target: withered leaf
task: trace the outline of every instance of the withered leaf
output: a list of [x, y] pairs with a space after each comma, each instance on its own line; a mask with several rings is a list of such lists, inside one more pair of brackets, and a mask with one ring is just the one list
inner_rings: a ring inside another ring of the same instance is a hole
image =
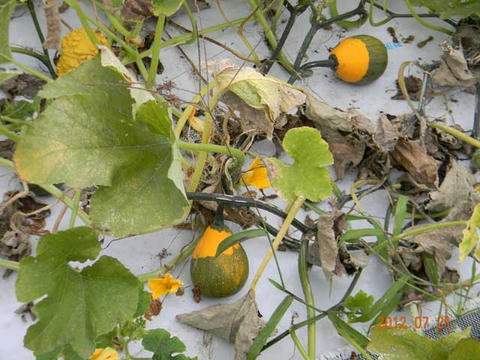
[[44, 49], [55, 49], [59, 51], [61, 42], [61, 22], [60, 15], [57, 3], [57, 0], [44, 0], [44, 9], [47, 25], [47, 38], [43, 44]]
[[434, 83], [440, 86], [465, 87], [470, 87], [476, 84], [478, 80], [474, 74], [469, 69], [463, 53], [462, 49], [454, 49], [448, 42], [443, 42], [441, 46], [444, 53], [442, 58], [440, 61], [440, 65], [433, 75], [432, 79]]
[[430, 200], [425, 208], [430, 211], [434, 212], [444, 210], [457, 204], [460, 202], [476, 200], [476, 202], [480, 201], [480, 194], [474, 189], [475, 179], [471, 173], [465, 168], [452, 159], [450, 163], [450, 167], [438, 191], [434, 191], [429, 194]]
[[378, 148], [383, 152], [388, 152], [393, 151], [398, 141], [400, 135], [397, 130], [395, 126], [390, 122], [385, 114], [382, 114], [379, 119], [379, 120], [373, 139]]
[[429, 156], [421, 146], [412, 140], [402, 138], [398, 141], [394, 151], [390, 152], [393, 158], [399, 166], [403, 167], [412, 177], [416, 182], [432, 187], [436, 187], [438, 180], [437, 167], [437, 163], [433, 157]]
[[333, 228], [334, 224], [333, 213], [329, 212], [320, 215], [317, 223], [317, 228], [316, 241], [318, 245], [319, 252], [321, 265], [322, 269], [328, 274], [334, 273], [336, 265], [338, 253], [338, 245]]
[[225, 339], [234, 345], [236, 353], [235, 360], [244, 360], [254, 340], [265, 324], [263, 320], [259, 317], [258, 309], [253, 291], [249, 291], [244, 297], [231, 304], [214, 305], [201, 310], [192, 312], [188, 314], [177, 315], [177, 320], [182, 323], [203, 330], [210, 332]]

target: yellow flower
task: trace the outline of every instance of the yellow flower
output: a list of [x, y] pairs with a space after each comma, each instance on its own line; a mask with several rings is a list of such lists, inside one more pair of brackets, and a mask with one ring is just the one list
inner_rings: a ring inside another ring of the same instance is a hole
[[152, 297], [156, 300], [159, 296], [171, 293], [176, 293], [179, 287], [183, 286], [185, 284], [181, 280], [172, 278], [171, 274], [167, 273], [163, 278], [148, 280], [148, 286], [152, 293]]
[[91, 360], [119, 360], [120, 358], [118, 354], [113, 348], [108, 347], [104, 349], [96, 349], [92, 356], [88, 359]]
[[259, 189], [263, 189], [270, 188], [271, 184], [267, 176], [267, 170], [265, 166], [261, 162], [260, 158], [256, 157], [254, 161], [242, 177], [245, 184], [253, 186]]
[[[83, 28], [80, 28], [68, 33], [62, 40], [60, 56], [57, 66], [57, 74], [61, 75], [72, 69], [76, 68], [82, 63], [97, 55], [98, 51], [97, 47], [91, 42], [86, 32]], [[96, 37], [101, 45], [109, 46], [105, 36], [100, 31], [93, 31]]]

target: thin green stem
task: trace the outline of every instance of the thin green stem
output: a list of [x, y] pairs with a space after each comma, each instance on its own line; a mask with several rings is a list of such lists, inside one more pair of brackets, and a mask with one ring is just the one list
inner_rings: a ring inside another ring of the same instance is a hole
[[480, 148], [480, 141], [469, 136], [460, 131], [448, 126], [441, 124], [433, 122], [429, 122], [427, 125], [434, 128], [444, 131], [451, 135], [456, 137], [465, 142], [477, 148]]
[[[53, 185], [39, 185], [39, 186], [64, 203], [68, 207], [73, 210], [74, 206], [73, 201], [67, 196], [59, 189]], [[7, 167], [14, 170], [15, 168], [14, 163], [11, 161], [0, 157], [0, 166]], [[78, 212], [78, 216], [83, 220], [86, 225], [90, 225], [91, 223], [88, 215], [83, 210], [79, 209]]]
[[156, 78], [159, 61], [160, 53], [160, 44], [162, 43], [162, 39], [165, 21], [165, 15], [161, 15], [157, 18], [157, 22], [155, 32], [154, 41], [152, 47], [152, 60], [150, 66], [148, 77], [146, 80], [146, 87], [151, 88], [154, 83]]
[[190, 257], [194, 250], [198, 242], [201, 237], [199, 237], [193, 241], [181, 250], [180, 254], [173, 259], [165, 265], [154, 271], [139, 275], [137, 277], [142, 283], [150, 279], [157, 278], [160, 274], [164, 274], [167, 272], [174, 270], [176, 266], [182, 263]]
[[29, 10], [33, 22], [42, 47], [44, 56], [43, 57], [44, 60], [41, 60], [46, 66], [49, 72], [54, 80], [57, 76], [57, 75], [52, 65], [49, 54], [47, 49], [43, 48], [43, 44], [45, 43], [45, 38], [42, 31], [36, 14], [35, 5], [33, 0], [27, 0], [27, 6]]
[[[0, 134], [1, 134], [16, 142], [19, 140], [20, 136], [10, 131], [6, 128], [6, 126], [1, 123], [0, 124]], [[9, 118], [5, 116], [0, 115], [0, 120], [3, 121], [9, 121]]]
[[207, 152], [220, 153], [230, 155], [236, 159], [234, 160], [242, 164], [245, 162], [245, 155], [238, 149], [226, 146], [213, 144], [194, 143], [190, 143], [179, 140], [177, 140], [177, 144], [180, 149], [193, 151], [198, 152]]
[[448, 29], [444, 28], [440, 26], [434, 25], [424, 20], [419, 16], [418, 15], [413, 8], [412, 4], [411, 4], [410, 0], [405, 0], [405, 2], [410, 12], [417, 21], [421, 24], [428, 28], [433, 30], [442, 32], [449, 35], [453, 35], [454, 32]]
[[[411, 317], [412, 323], [415, 323], [415, 321], [419, 316], [418, 308], [417, 307], [417, 303], [413, 302], [409, 305], [409, 309]], [[422, 330], [419, 328], [415, 326], [414, 325], [415, 332], [420, 335], [423, 335]]]
[[120, 33], [122, 35], [127, 38], [130, 38], [131, 34], [119, 21], [118, 19], [105, 8], [103, 10], [114, 29]]
[[11, 58], [2, 54], [0, 54], [0, 58], [2, 58], [5, 60], [14, 64], [18, 67], [27, 72], [47, 82], [52, 82], [53, 80], [37, 71], [32, 69], [25, 65], [17, 61], [13, 58]]
[[74, 9], [86, 33], [90, 40], [95, 46], [99, 46], [99, 41], [96, 37], [94, 33], [88, 23], [88, 18], [81, 8], [80, 7], [77, 1], [78, 0], [68, 0], [68, 4]]
[[21, 47], [11, 46], [10, 49], [12, 52], [30, 56], [37, 59], [49, 69], [49, 71], [53, 78], [57, 77], [56, 76], [55, 72], [50, 71], [51, 64], [50, 63], [49, 59], [48, 59], [43, 55], [32, 50], [25, 48]]
[[304, 360], [310, 360], [315, 359], [315, 355], [314, 357], [312, 357], [307, 354], [300, 341], [296, 334], [295, 330], [292, 328], [290, 328], [289, 331], [292, 340], [296, 346]]
[[4, 259], [0, 259], [0, 267], [2, 267], [10, 270], [19, 271], [20, 267], [20, 266], [19, 262]]
[[183, 6], [190, 20], [192, 26], [191, 39], [185, 42], [184, 44], [190, 44], [196, 41], [198, 37], [198, 30], [195, 18], [187, 2], [185, 1], [184, 0], [183, 5]]
[[75, 194], [73, 200], [73, 207], [69, 224], [69, 228], [71, 228], [75, 227], [75, 223], [80, 205], [81, 190], [75, 190]]
[[[307, 312], [307, 319], [313, 319], [316, 315], [316, 311], [311, 307], [315, 306], [313, 294], [311, 286], [308, 275], [308, 267], [307, 263], [308, 251], [308, 240], [303, 238], [298, 257], [298, 269], [301, 283], [305, 298], [305, 302], [309, 305], [306, 310]], [[316, 323], [313, 322], [308, 325], [308, 354], [311, 359], [314, 359], [316, 354]]]
[[282, 12], [285, 0], [279, 0], [275, 12], [274, 16], [272, 20], [272, 32], [275, 33], [276, 31], [278, 22]]

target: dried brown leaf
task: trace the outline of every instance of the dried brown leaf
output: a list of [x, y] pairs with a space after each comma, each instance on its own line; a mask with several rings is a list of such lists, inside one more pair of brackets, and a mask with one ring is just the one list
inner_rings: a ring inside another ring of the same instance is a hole
[[480, 202], [480, 196], [473, 186], [476, 182], [474, 176], [465, 168], [452, 159], [450, 165], [450, 167], [438, 191], [434, 191], [429, 194], [430, 200], [425, 208], [430, 211], [437, 212], [452, 207], [460, 202], [469, 201], [473, 199]]
[[61, 22], [59, 10], [57, 4], [57, 0], [44, 0], [44, 9], [47, 25], [47, 37], [42, 46], [46, 49], [54, 49], [59, 50], [61, 42]]
[[235, 360], [244, 360], [255, 338], [264, 326], [264, 322], [259, 316], [258, 309], [253, 291], [249, 291], [244, 297], [231, 304], [214, 305], [201, 310], [185, 314], [177, 315], [177, 320], [182, 323], [203, 330], [210, 332], [225, 339], [234, 345], [236, 353]]
[[439, 86], [467, 87], [468, 88], [474, 86], [478, 80], [474, 74], [469, 69], [463, 53], [462, 49], [455, 49], [447, 42], [443, 42], [441, 46], [444, 53], [442, 58], [440, 61], [440, 65], [433, 75], [432, 79], [435, 84]]
[[321, 265], [322, 269], [328, 274], [332, 274], [335, 270], [338, 253], [338, 249], [337, 242], [333, 228], [334, 224], [334, 215], [332, 212], [320, 214], [317, 224], [317, 230], [316, 239], [318, 246]]
[[383, 152], [388, 152], [393, 151], [397, 143], [400, 136], [396, 128], [387, 117], [386, 115], [382, 114], [379, 119], [379, 120], [373, 139], [378, 148]]
[[402, 138], [398, 141], [394, 151], [391, 152], [392, 157], [398, 165], [404, 168], [412, 177], [418, 183], [426, 185], [429, 187], [436, 187], [438, 180], [437, 167], [437, 163], [433, 157], [429, 156], [421, 146], [412, 140]]

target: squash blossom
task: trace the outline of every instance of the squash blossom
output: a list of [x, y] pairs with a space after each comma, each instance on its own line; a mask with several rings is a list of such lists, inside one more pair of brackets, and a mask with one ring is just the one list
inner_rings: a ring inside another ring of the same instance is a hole
[[157, 299], [160, 296], [170, 293], [176, 293], [179, 287], [183, 286], [185, 284], [181, 280], [177, 279], [173, 279], [170, 273], [168, 273], [162, 278], [148, 280], [148, 288], [152, 291], [152, 295], [153, 299]]
[[[61, 75], [72, 69], [77, 68], [82, 63], [90, 59], [98, 54], [98, 49], [91, 41], [83, 27], [69, 33], [62, 39], [60, 57], [57, 66], [57, 74]], [[100, 31], [96, 30], [94, 33], [100, 44], [107, 46], [109, 45], [105, 37]]]
[[270, 188], [271, 184], [267, 176], [267, 170], [265, 166], [261, 162], [260, 158], [256, 157], [254, 161], [242, 177], [245, 184], [253, 186], [259, 189], [263, 189]]
[[91, 360], [119, 360], [120, 358], [118, 354], [113, 348], [108, 347], [103, 349], [102, 348], [98, 349], [96, 349], [92, 356], [88, 359]]

